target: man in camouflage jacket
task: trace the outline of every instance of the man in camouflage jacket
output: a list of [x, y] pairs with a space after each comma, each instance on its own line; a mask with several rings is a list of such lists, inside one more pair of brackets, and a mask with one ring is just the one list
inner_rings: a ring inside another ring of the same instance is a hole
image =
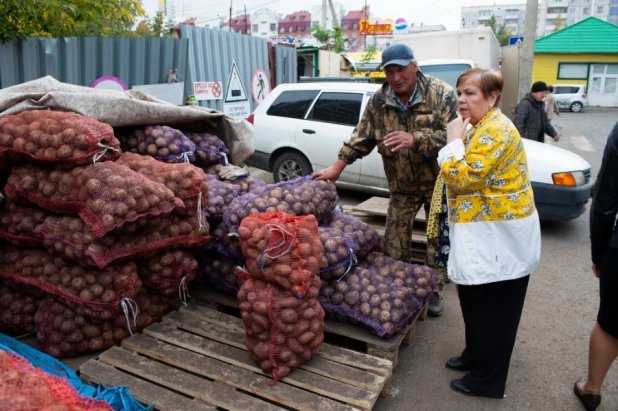
[[[435, 181], [440, 170], [437, 161], [437, 154], [446, 143], [446, 125], [457, 116], [457, 98], [452, 87], [440, 80], [424, 75], [419, 71], [411, 49], [404, 44], [396, 44], [385, 49], [382, 55], [382, 65], [388, 81], [370, 99], [359, 123], [340, 151], [336, 162], [329, 168], [314, 172], [314, 178], [336, 181], [345, 167], [356, 160], [369, 154], [376, 147], [383, 160], [384, 168], [389, 186], [390, 198], [383, 244], [384, 253], [401, 261], [410, 262], [412, 255], [412, 229], [414, 219], [422, 204], [428, 216]], [[436, 316], [442, 312], [440, 297], [436, 293], [430, 302], [430, 314]], [[432, 265], [437, 245], [429, 243], [426, 264]], [[445, 269], [435, 270], [440, 279], [437, 292], [441, 291]]]

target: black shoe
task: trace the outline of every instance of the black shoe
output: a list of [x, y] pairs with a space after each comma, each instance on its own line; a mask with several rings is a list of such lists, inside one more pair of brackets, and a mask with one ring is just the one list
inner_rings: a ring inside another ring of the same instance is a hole
[[429, 300], [428, 307], [428, 315], [432, 317], [437, 317], [442, 315], [443, 308], [442, 305], [442, 297], [436, 292], [434, 292], [430, 298]]
[[448, 360], [445, 365], [448, 369], [456, 371], [467, 371], [471, 368], [469, 366], [462, 363], [461, 361], [461, 357], [453, 357]]
[[468, 388], [463, 384], [462, 379], [455, 379], [451, 381], [450, 385], [453, 390], [460, 393], [470, 396], [475, 396], [479, 395], [475, 393]]
[[580, 388], [579, 384], [585, 381], [583, 378], [575, 382], [574, 388], [574, 392], [583, 404], [586, 410], [587, 411], [595, 411], [600, 404], [602, 398], [600, 393], [592, 393], [586, 392]]

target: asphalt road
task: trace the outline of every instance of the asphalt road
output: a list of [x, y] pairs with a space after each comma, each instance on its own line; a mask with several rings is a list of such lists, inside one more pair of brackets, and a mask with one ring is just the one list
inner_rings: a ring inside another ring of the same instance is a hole
[[[453, 391], [448, 387], [451, 379], [460, 377], [461, 373], [447, 370], [443, 365], [447, 359], [460, 353], [464, 346], [464, 327], [454, 284], [447, 284], [444, 291], [444, 315], [418, 324], [416, 337], [410, 346], [403, 346], [400, 352], [399, 364], [394, 373], [393, 387], [387, 397], [379, 400], [374, 409], [382, 411], [395, 410], [584, 410], [572, 391], [574, 382], [586, 374], [588, 337], [598, 309], [598, 281], [591, 273], [588, 212], [574, 221], [561, 223], [542, 223], [542, 253], [539, 268], [532, 275], [511, 365], [505, 398], [501, 400], [467, 397]], [[610, 130], [618, 119], [618, 111], [597, 112], [589, 110], [578, 114], [564, 112], [554, 123], [561, 128], [562, 138], [556, 145], [579, 154], [591, 164], [593, 178], [598, 173], [605, 143]], [[613, 365], [603, 388], [603, 403], [598, 411], [618, 409], [618, 366]], [[342, 202], [348, 204], [365, 200], [367, 195], [340, 191]], [[253, 175], [272, 183], [272, 175], [254, 169]]]

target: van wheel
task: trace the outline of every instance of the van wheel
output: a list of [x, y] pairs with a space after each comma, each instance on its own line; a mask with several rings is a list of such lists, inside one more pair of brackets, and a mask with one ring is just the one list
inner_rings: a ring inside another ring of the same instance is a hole
[[581, 112], [583, 105], [579, 102], [575, 102], [571, 104], [570, 109], [573, 112]]
[[289, 151], [280, 155], [275, 162], [273, 168], [273, 176], [275, 182], [289, 181], [312, 174], [312, 168], [308, 160], [301, 154]]

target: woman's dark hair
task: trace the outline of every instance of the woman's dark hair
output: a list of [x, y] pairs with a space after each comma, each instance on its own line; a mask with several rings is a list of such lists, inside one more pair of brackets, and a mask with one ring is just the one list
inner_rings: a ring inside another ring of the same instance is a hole
[[550, 93], [553, 93], [553, 87], [552, 85], [548, 85], [548, 89]]
[[504, 83], [501, 73], [491, 69], [477, 68], [471, 68], [462, 73], [457, 80], [456, 87], [458, 87], [462, 83], [473, 77], [477, 78], [478, 84], [485, 98], [490, 98], [495, 91], [497, 94], [497, 99], [495, 105], [498, 106], [501, 98], [501, 94]]

